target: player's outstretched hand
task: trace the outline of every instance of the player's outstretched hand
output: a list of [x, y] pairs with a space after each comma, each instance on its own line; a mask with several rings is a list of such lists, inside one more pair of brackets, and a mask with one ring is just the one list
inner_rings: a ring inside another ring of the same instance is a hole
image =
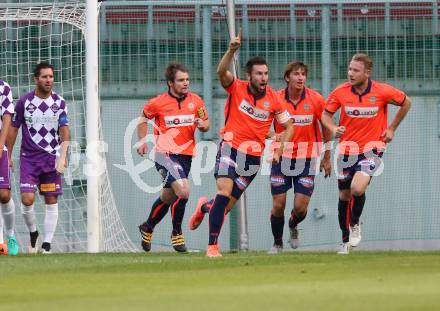
[[382, 141], [385, 141], [383, 142], [388, 143], [392, 141], [394, 137], [394, 131], [388, 128], [389, 129], [384, 130], [384, 131], [381, 136]]
[[333, 133], [335, 138], [339, 138], [344, 134], [346, 129], [345, 126], [339, 126], [334, 129], [334, 133]]
[[237, 36], [232, 39], [229, 46], [230, 50], [234, 52], [240, 48], [241, 42], [242, 32], [242, 28], [240, 28], [240, 30]]
[[139, 142], [137, 146], [137, 152], [140, 156], [144, 156], [147, 153], [148, 149], [147, 143], [143, 142]]

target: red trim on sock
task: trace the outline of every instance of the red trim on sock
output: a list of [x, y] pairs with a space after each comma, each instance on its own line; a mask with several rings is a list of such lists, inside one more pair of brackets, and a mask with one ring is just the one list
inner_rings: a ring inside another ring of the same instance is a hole
[[163, 203], [159, 204], [155, 209], [152, 214], [152, 218], [153, 220], [164, 205], [165, 207], [165, 205], [164, 201]]
[[175, 208], [178, 203], [180, 200], [180, 198], [179, 198], [172, 204], [171, 213], [172, 218], [174, 221], [174, 216]]

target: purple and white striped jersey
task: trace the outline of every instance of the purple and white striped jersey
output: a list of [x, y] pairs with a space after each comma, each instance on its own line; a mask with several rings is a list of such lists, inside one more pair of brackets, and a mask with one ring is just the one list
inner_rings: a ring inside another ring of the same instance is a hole
[[55, 160], [56, 153], [60, 146], [59, 127], [68, 125], [67, 109], [65, 100], [60, 96], [54, 92], [47, 99], [42, 99], [36, 96], [34, 90], [20, 98], [15, 107], [15, 114], [13, 119], [12, 126], [18, 128], [22, 125], [22, 131], [21, 156], [26, 158], [30, 161], [35, 162], [51, 160]]
[[13, 115], [14, 113], [14, 107], [13, 102], [12, 91], [8, 83], [2, 80], [0, 80], [0, 104], [1, 106], [0, 131], [2, 127], [2, 116], [5, 114], [9, 114]]

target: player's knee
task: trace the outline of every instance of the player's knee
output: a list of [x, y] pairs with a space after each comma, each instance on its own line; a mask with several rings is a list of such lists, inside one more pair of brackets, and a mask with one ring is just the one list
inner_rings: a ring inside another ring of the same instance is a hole
[[217, 193], [215, 194], [224, 196], [228, 197], [231, 197], [232, 191], [233, 190], [229, 187], [218, 187], [217, 192]]
[[217, 179], [217, 195], [221, 195], [229, 197], [231, 196], [233, 188], [233, 181], [229, 179], [221, 178], [223, 179]]
[[273, 201], [272, 214], [276, 216], [282, 216], [280, 215], [284, 214], [285, 206], [285, 202], [281, 201], [275, 201], [277, 200]]
[[296, 213], [302, 215], [306, 213], [307, 212], [307, 208], [310, 201], [310, 198], [304, 195], [297, 195], [295, 198], [294, 204], [294, 208]]
[[351, 194], [350, 190], [346, 190], [344, 191], [340, 191], [339, 194], [339, 199], [342, 201], [349, 201], [351, 198]]
[[26, 206], [30, 206], [34, 204], [34, 197], [26, 196], [27, 197], [22, 197], [22, 204]]
[[181, 189], [181, 190], [176, 192], [176, 194], [179, 198], [184, 199], [188, 199], [190, 194], [190, 192], [189, 188], [187, 189]]
[[10, 191], [0, 191], [0, 203], [5, 204], [9, 202], [11, 198], [11, 196]]
[[161, 195], [160, 199], [162, 199], [160, 200], [166, 204], [170, 205], [175, 201], [176, 197], [175, 195]]
[[174, 192], [177, 197], [184, 199], [188, 199], [190, 194], [190, 188], [188, 184], [187, 183], [183, 183], [178, 186], [179, 187], [174, 187]]
[[351, 190], [351, 194], [354, 196], [360, 196], [364, 194], [365, 193], [365, 189], [361, 188], [363, 187], [352, 186]]
[[45, 204], [56, 204], [57, 202], [57, 197], [55, 196], [46, 196], [45, 199]]
[[302, 202], [294, 205], [296, 206], [294, 208], [296, 213], [300, 215], [305, 215], [303, 214], [307, 213], [307, 208], [308, 204], [304, 202]]

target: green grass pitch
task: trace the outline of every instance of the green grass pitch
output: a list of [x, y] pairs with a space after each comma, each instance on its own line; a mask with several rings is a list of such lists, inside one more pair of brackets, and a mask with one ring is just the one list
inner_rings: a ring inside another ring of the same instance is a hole
[[332, 253], [290, 252], [272, 256], [261, 252], [244, 253], [225, 253], [223, 258], [210, 259], [201, 254], [154, 253], [148, 254], [67, 254], [4, 256], [0, 256], [0, 310], [165, 310], [169, 311], [194, 310], [266, 310], [339, 310], [373, 311], [380, 310], [440, 310], [440, 254], [436, 252], [354, 252], [346, 257]]

